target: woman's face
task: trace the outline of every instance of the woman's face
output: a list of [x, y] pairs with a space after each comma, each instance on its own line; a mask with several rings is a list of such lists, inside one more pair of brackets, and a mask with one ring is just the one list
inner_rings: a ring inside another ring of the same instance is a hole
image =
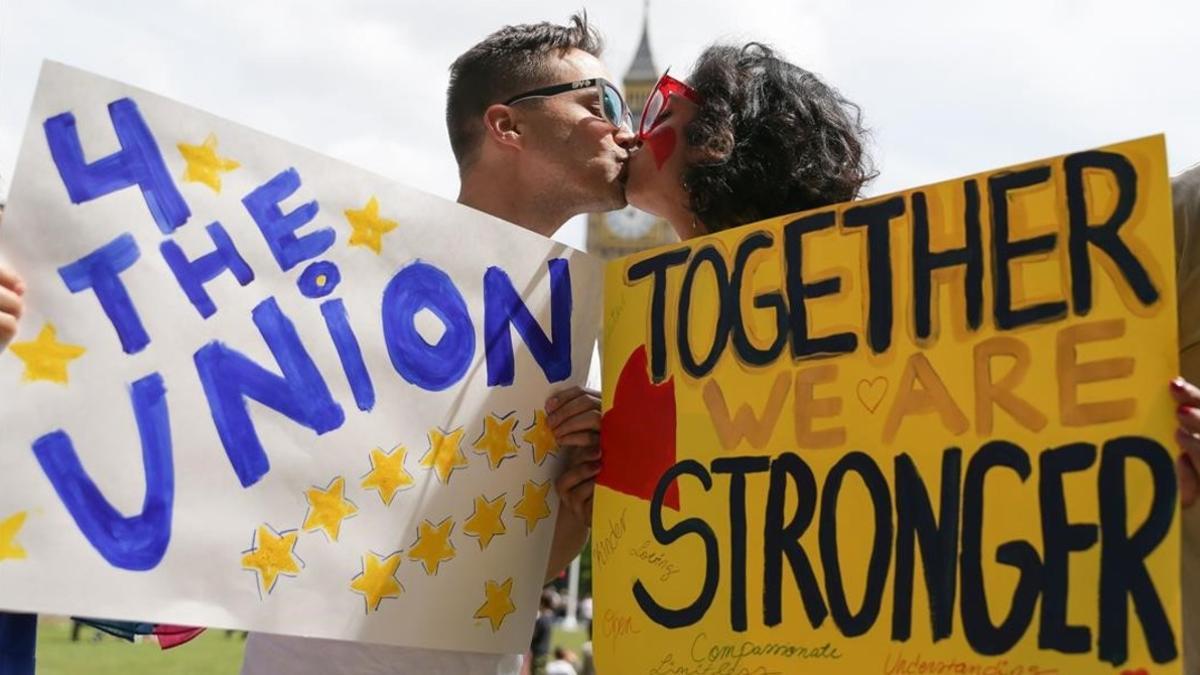
[[683, 186], [683, 173], [688, 165], [687, 158], [689, 154], [684, 129], [697, 113], [697, 105], [685, 98], [671, 94], [659, 116], [658, 122], [630, 158], [626, 188], [626, 196], [630, 204], [642, 210], [668, 220], [682, 240], [697, 234], [689, 204], [689, 198]]

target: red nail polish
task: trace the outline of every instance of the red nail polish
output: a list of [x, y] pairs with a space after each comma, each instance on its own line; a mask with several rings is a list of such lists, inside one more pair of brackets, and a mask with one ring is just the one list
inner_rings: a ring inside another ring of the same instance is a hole
[[1184, 388], [1182, 378], [1176, 377], [1170, 381], [1171, 388], [1177, 391], [1182, 391]]
[[1180, 405], [1177, 409], [1177, 414], [1182, 416], [1190, 414], [1193, 409], [1191, 406], [1185, 405]]

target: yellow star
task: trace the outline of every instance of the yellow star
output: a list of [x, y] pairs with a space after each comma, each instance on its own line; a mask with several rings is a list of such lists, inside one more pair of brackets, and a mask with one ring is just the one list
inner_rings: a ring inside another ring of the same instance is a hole
[[507, 616], [515, 611], [515, 606], [511, 599], [511, 592], [513, 581], [511, 576], [501, 584], [491, 580], [485, 581], [485, 602], [475, 611], [474, 618], [479, 619], [489, 619], [493, 633], [499, 630]]
[[381, 253], [383, 235], [399, 226], [397, 222], [379, 216], [379, 205], [377, 200], [373, 195], [362, 209], [348, 209], [344, 211], [345, 216], [351, 226], [352, 231], [348, 244], [352, 246], [366, 246], [377, 254]]
[[504, 459], [517, 456], [519, 450], [513, 438], [512, 433], [517, 421], [516, 416], [511, 416], [506, 419], [499, 418], [494, 415], [490, 415], [484, 419], [485, 429], [482, 435], [474, 444], [475, 452], [479, 454], [487, 454], [492, 470], [498, 468]]
[[402, 559], [401, 553], [397, 552], [383, 558], [369, 552], [362, 557], [363, 571], [353, 579], [350, 585], [351, 590], [364, 596], [367, 614], [377, 610], [384, 598], [399, 598], [405, 589], [396, 579], [395, 575]]
[[68, 362], [81, 356], [87, 350], [80, 346], [57, 342], [56, 330], [53, 324], [46, 322], [35, 340], [10, 344], [10, 351], [25, 363], [23, 379], [27, 381], [44, 380], [65, 384], [69, 381], [67, 367]]
[[275, 533], [272, 528], [264, 524], [259, 526], [251, 549], [244, 552], [241, 561], [243, 569], [257, 571], [261, 586], [268, 594], [272, 591], [279, 575], [296, 576], [300, 571], [300, 560], [294, 555], [294, 548], [297, 541], [298, 532]]
[[241, 166], [238, 162], [231, 159], [219, 156], [216, 151], [217, 145], [217, 137], [211, 132], [201, 145], [192, 145], [178, 142], [177, 147], [187, 164], [183, 177], [185, 181], [203, 183], [210, 187], [213, 191], [219, 193], [221, 188], [221, 173], [231, 171]]
[[327, 489], [316, 487], [309, 488], [304, 492], [310, 507], [301, 528], [307, 532], [323, 531], [331, 541], [337, 541], [341, 525], [343, 520], [356, 514], [359, 510], [354, 503], [344, 498], [345, 480], [340, 476], [333, 479]]
[[26, 551], [15, 540], [15, 536], [22, 527], [26, 518], [26, 512], [22, 511], [12, 515], [0, 522], [0, 561], [8, 559], [26, 559]]
[[536, 410], [534, 423], [528, 428], [523, 436], [523, 440], [531, 444], [533, 449], [535, 463], [541, 465], [549, 454], [557, 456], [558, 452], [557, 443], [553, 433], [549, 427], [544, 410]]
[[412, 476], [404, 467], [407, 451], [403, 446], [398, 446], [389, 453], [384, 453], [380, 447], [372, 449], [370, 455], [371, 471], [366, 474], [361, 482], [361, 488], [366, 489], [373, 489], [377, 491], [384, 505], [389, 505], [397, 491], [408, 489], [415, 483]]
[[419, 526], [419, 533], [418, 538], [409, 551], [408, 557], [413, 560], [422, 562], [427, 575], [436, 575], [441, 563], [454, 559], [456, 551], [449, 539], [454, 526], [453, 520], [448, 517], [436, 526], [428, 520], [424, 520]]
[[502, 514], [506, 506], [506, 496], [502, 495], [494, 500], [489, 501], [483, 496], [476, 497], [474, 501], [474, 512], [464, 523], [463, 532], [470, 536], [477, 537], [481, 550], [486, 549], [493, 537], [502, 534], [506, 533], [506, 527], [502, 519]]
[[420, 461], [422, 467], [434, 469], [440, 482], [447, 483], [454, 470], [468, 466], [467, 459], [461, 448], [462, 427], [448, 433], [444, 433], [439, 429], [431, 429], [428, 433], [430, 448]]
[[550, 509], [547, 500], [548, 493], [551, 486], [550, 481], [539, 483], [529, 480], [524, 483], [522, 497], [514, 508], [514, 515], [525, 520], [527, 534], [531, 533], [536, 527], [540, 520], [547, 518], [550, 514]]

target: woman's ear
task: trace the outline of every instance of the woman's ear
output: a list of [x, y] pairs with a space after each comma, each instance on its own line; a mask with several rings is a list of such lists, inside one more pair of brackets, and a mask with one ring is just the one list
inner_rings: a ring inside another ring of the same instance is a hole
[[521, 146], [521, 130], [518, 123], [517, 111], [510, 106], [499, 104], [493, 104], [484, 111], [484, 122], [487, 137], [502, 145], [517, 148]]

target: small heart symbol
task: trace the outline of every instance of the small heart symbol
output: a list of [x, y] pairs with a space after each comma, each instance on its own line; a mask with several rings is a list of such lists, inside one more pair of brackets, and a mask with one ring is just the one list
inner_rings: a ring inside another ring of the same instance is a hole
[[869, 412], [874, 413], [884, 398], [888, 390], [889, 383], [885, 377], [878, 377], [871, 380], [860, 380], [857, 386], [857, 395], [860, 402]]

